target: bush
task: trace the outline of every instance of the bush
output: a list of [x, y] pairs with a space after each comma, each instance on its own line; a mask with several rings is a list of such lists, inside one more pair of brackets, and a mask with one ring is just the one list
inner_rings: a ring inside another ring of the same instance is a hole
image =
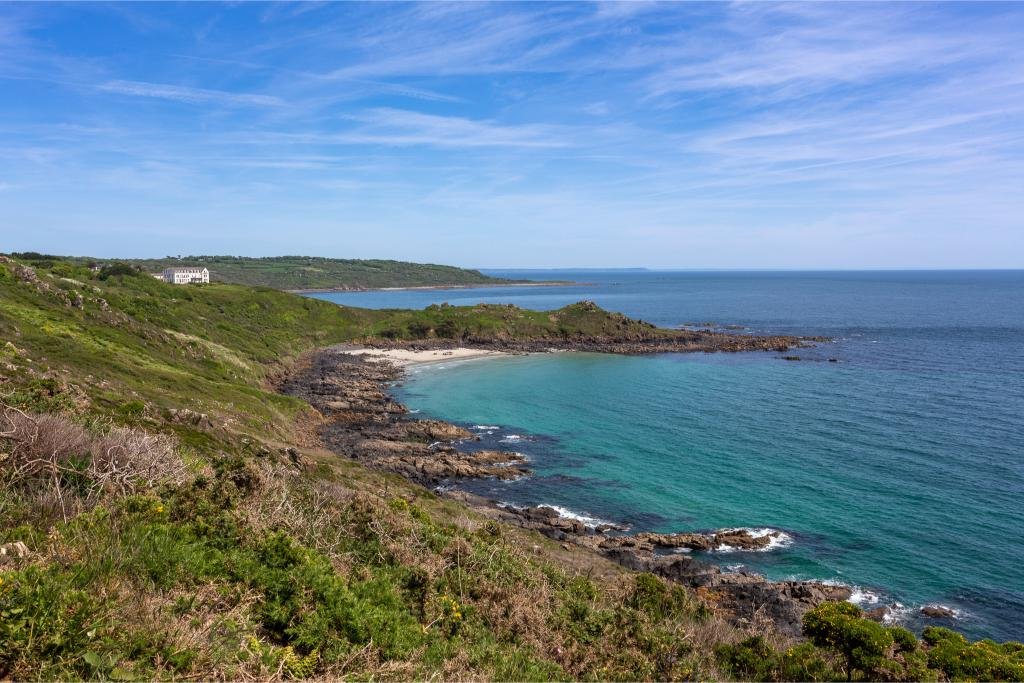
[[918, 647], [918, 642], [913, 633], [906, 628], [901, 626], [895, 626], [888, 629], [897, 647], [898, 651], [906, 653], [915, 651]]
[[439, 337], [447, 339], [454, 339], [462, 336], [459, 326], [453, 319], [447, 318], [435, 327], [435, 334]]
[[720, 646], [714, 650], [719, 663], [727, 674], [739, 680], [776, 681], [824, 681], [833, 680], [836, 676], [834, 669], [822, 658], [821, 653], [809, 642], [789, 648], [782, 653], [778, 652], [766, 642], [762, 636], [754, 636], [738, 643]]
[[626, 601], [626, 606], [647, 614], [653, 619], [658, 620], [682, 616], [685, 613], [688, 601], [685, 589], [679, 586], [670, 587], [661, 579], [649, 573], [644, 573], [636, 576], [633, 589]]
[[33, 261], [49, 261], [58, 260], [62, 257], [58, 256], [31, 251], [27, 252], [12, 252], [11, 256], [20, 260]]
[[716, 649], [716, 656], [723, 669], [732, 677], [739, 680], [774, 680], [777, 667], [777, 652], [760, 636], [754, 636], [735, 644], [722, 645]]
[[410, 336], [414, 339], [424, 339], [429, 337], [433, 334], [433, 329], [430, 324], [424, 321], [411, 321], [408, 326]]
[[874, 678], [877, 670], [885, 663], [888, 652], [894, 643], [893, 635], [881, 624], [861, 618], [862, 611], [854, 605], [844, 602], [829, 602], [812, 609], [803, 617], [803, 632], [816, 646], [837, 650], [844, 657], [847, 680], [852, 680], [854, 671], [860, 671], [868, 678]]
[[33, 415], [0, 403], [0, 443], [4, 444], [3, 466], [0, 470], [0, 488], [30, 502], [35, 510], [35, 524], [59, 517], [66, 521], [69, 517], [91, 507], [103, 496], [121, 497], [152, 489], [161, 484], [181, 482], [188, 477], [188, 469], [175, 450], [175, 444], [170, 438], [128, 428], [114, 428], [106, 434], [96, 435], [61, 415]]
[[983, 640], [971, 643], [960, 634], [944, 627], [929, 627], [924, 630], [923, 640], [931, 646], [928, 652], [928, 663], [932, 668], [941, 670], [950, 680], [976, 680], [1017, 681], [1024, 680], [1024, 647], [1020, 643], [1010, 642], [998, 644], [990, 640]]
[[98, 274], [98, 278], [105, 281], [111, 277], [136, 276], [143, 274], [141, 269], [133, 265], [121, 262], [118, 262], [106, 265], [101, 268]]

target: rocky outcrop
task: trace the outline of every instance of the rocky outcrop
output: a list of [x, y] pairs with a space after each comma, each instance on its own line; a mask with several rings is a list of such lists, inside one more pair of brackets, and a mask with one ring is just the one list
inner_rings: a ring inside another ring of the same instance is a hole
[[372, 462], [377, 466], [402, 474], [408, 478], [423, 483], [434, 484], [449, 479], [483, 478], [490, 477], [503, 480], [519, 478], [530, 474], [530, 470], [520, 465], [524, 459], [519, 454], [488, 451], [464, 453], [452, 449], [447, 451], [428, 451], [415, 454], [398, 454], [377, 459]]
[[705, 552], [727, 547], [734, 549], [751, 551], [764, 549], [781, 536], [781, 532], [773, 531], [760, 535], [756, 535], [745, 529], [730, 529], [707, 533], [683, 533], [671, 534], [641, 533], [633, 535], [611, 536], [597, 541], [597, 548], [604, 550], [619, 548], [629, 548], [635, 551], [652, 551], [660, 549], [685, 549]]
[[11, 563], [26, 558], [31, 554], [29, 549], [25, 543], [21, 541], [12, 542], [0, 545], [0, 565]]
[[495, 451], [459, 450], [451, 444], [474, 438], [470, 431], [443, 421], [411, 419], [404, 406], [394, 401], [387, 390], [388, 384], [400, 378], [400, 370], [388, 362], [370, 362], [363, 358], [328, 349], [315, 355], [278, 385], [282, 392], [305, 399], [325, 417], [320, 429], [321, 439], [334, 451], [359, 460], [370, 466], [395, 472], [419, 483], [434, 485], [450, 479], [479, 478], [515, 479], [530, 473], [521, 454]]
[[719, 567], [679, 551], [709, 552], [726, 547], [738, 550], [754, 551], [763, 550], [782, 534], [777, 531], [756, 534], [746, 529], [729, 529], [703, 533], [662, 534], [647, 532], [623, 535], [621, 527], [601, 526], [590, 527], [577, 520], [564, 518], [553, 508], [542, 506], [522, 509], [502, 507], [501, 518], [529, 529], [533, 529], [557, 540], [588, 548], [631, 570], [651, 572], [696, 590], [733, 621], [741, 625], [768, 618], [779, 632], [794, 636], [800, 635], [802, 614], [825, 601], [848, 599], [853, 592], [847, 587], [808, 581], [771, 581], [759, 574], [748, 572], [725, 572]]
[[768, 618], [778, 631], [787, 635], [796, 636], [800, 634], [802, 617], [808, 610], [827, 601], [840, 601], [848, 599], [853, 592], [847, 587], [811, 581], [771, 581], [759, 574], [748, 572], [724, 572], [717, 566], [683, 555], [664, 556], [650, 555], [623, 546], [604, 551], [607, 557], [632, 570], [650, 572], [694, 589], [734, 622], [741, 625], [753, 623], [760, 619]]
[[785, 352], [793, 348], [805, 348], [819, 342], [832, 341], [827, 337], [763, 336], [701, 330], [657, 330], [647, 335], [539, 337], [528, 339], [474, 336], [457, 339], [429, 339], [410, 341], [378, 339], [365, 340], [365, 346], [377, 348], [396, 348], [416, 350], [435, 350], [462, 347], [514, 352], [578, 351], [625, 354], [762, 351]]
[[169, 421], [180, 424], [187, 424], [203, 428], [208, 428], [212, 427], [212, 423], [207, 414], [198, 412], [187, 408], [180, 409], [170, 408], [166, 413]]

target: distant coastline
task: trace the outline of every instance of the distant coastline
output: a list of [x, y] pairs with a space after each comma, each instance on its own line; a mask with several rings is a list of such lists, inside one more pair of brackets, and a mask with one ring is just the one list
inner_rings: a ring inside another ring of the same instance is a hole
[[388, 287], [342, 287], [299, 289], [289, 289], [284, 291], [295, 294], [307, 294], [345, 292], [400, 291], [415, 290], [440, 290], [473, 289], [503, 287], [536, 287], [559, 286], [586, 286], [591, 283], [571, 281], [530, 281], [526, 282], [506, 282], [463, 284], [431, 285]]

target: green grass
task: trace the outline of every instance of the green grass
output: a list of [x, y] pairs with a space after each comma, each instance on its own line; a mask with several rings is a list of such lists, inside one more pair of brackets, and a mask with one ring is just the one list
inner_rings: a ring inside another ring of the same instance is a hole
[[[480, 271], [434, 264], [423, 264], [389, 260], [344, 259], [298, 256], [288, 256], [256, 258], [225, 256], [187, 256], [182, 258], [144, 259], [128, 259], [124, 261], [153, 274], [169, 267], [200, 266], [210, 269], [211, 280], [251, 286], [264, 286], [285, 290], [316, 289], [367, 289], [397, 287], [461, 286], [504, 284], [512, 281], [483, 275]], [[103, 263], [101, 259], [75, 258], [74, 262], [82, 266], [92, 262]]]
[[646, 340], [674, 335], [673, 331], [659, 329], [648, 323], [630, 319], [621, 314], [607, 312], [590, 302], [579, 302], [554, 311], [531, 311], [510, 305], [488, 304], [457, 307], [444, 304], [432, 305], [420, 311], [395, 309], [384, 311], [387, 315], [370, 324], [369, 333], [374, 336], [398, 340], [418, 340], [435, 338], [463, 340], [513, 340], [595, 338]]

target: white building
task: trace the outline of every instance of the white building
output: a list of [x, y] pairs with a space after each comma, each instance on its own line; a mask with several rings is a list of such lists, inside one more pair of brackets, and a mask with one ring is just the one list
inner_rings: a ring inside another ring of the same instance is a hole
[[167, 283], [174, 284], [209, 283], [209, 271], [207, 268], [189, 267], [181, 267], [177, 268], [168, 268], [163, 271], [161, 278]]

